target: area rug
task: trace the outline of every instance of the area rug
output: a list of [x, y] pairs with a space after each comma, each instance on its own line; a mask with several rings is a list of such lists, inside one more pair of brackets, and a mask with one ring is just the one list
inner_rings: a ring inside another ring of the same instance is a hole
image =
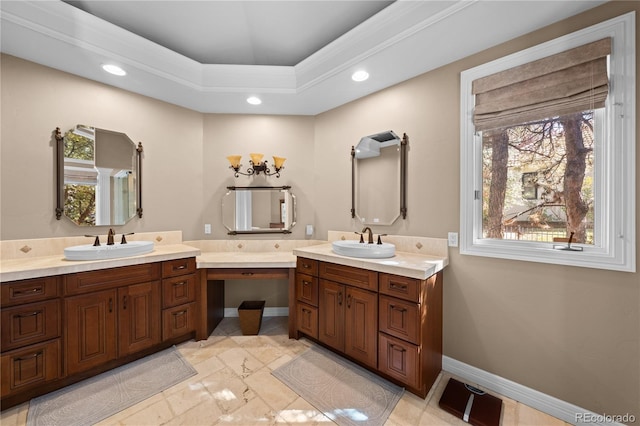
[[166, 389], [198, 373], [174, 346], [167, 349], [72, 385], [31, 400], [27, 417], [27, 426], [45, 425], [50, 426], [92, 425]]
[[321, 347], [313, 346], [302, 354], [273, 371], [272, 374], [325, 415], [339, 425], [383, 425], [403, 394], [404, 389], [337, 355]]

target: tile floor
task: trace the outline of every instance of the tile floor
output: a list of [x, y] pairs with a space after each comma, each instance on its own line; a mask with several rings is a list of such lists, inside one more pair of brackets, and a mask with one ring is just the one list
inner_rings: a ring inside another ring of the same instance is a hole
[[[138, 426], [149, 425], [186, 425], [190, 426], [231, 424], [238, 425], [331, 425], [331, 421], [316, 409], [270, 374], [272, 370], [292, 359], [313, 343], [303, 339], [298, 341], [287, 338], [287, 317], [264, 317], [259, 336], [242, 336], [237, 318], [225, 318], [208, 339], [200, 342], [190, 341], [178, 345], [180, 351], [198, 371], [197, 375], [117, 414], [100, 422], [99, 426], [124, 425]], [[387, 426], [424, 425], [468, 425], [437, 407], [439, 398], [450, 375], [443, 372], [425, 400], [406, 391], [386, 422]], [[503, 397], [502, 425], [553, 426], [567, 426], [565, 422]], [[28, 402], [1, 412], [0, 421], [1, 426], [26, 425]]]

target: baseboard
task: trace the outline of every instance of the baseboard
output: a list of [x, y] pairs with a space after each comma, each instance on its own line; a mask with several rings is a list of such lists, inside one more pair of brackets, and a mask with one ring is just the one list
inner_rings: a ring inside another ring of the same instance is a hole
[[611, 416], [606, 416], [595, 413], [538, 391], [448, 357], [443, 355], [443, 370], [448, 372], [472, 384], [476, 384], [545, 413], [569, 423], [574, 424], [605, 425], [610, 426], [623, 424], [612, 421]]
[[[287, 316], [289, 315], [289, 307], [264, 307], [263, 317]], [[224, 317], [239, 317], [238, 313], [237, 308], [224, 308]]]

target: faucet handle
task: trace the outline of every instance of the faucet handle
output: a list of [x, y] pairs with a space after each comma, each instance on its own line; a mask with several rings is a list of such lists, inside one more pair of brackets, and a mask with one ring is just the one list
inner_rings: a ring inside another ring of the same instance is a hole
[[97, 235], [90, 235], [86, 234], [85, 237], [94, 238], [95, 238], [93, 245], [93, 246], [97, 246], [96, 247], [101, 245], [100, 243], [99, 236]]
[[129, 233], [125, 233], [127, 234], [123, 233], [122, 236], [120, 245], [121, 244], [127, 244], [126, 238], [124, 238], [128, 235], [132, 235], [135, 233], [133, 232]]
[[360, 236], [360, 241], [358, 242], [363, 243], [364, 243], [363, 233], [355, 232], [354, 233]]
[[389, 234], [379, 234], [378, 237], [377, 244], [380, 245], [382, 244], [381, 236], [386, 236]]

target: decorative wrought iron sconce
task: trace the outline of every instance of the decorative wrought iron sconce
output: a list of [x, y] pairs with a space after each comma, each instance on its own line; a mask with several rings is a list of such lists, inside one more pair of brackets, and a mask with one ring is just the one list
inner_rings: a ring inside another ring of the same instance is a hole
[[273, 156], [274, 167], [275, 171], [271, 171], [266, 160], [262, 162], [263, 154], [255, 153], [249, 154], [251, 158], [249, 161], [251, 165], [246, 172], [240, 171], [241, 166], [240, 161], [242, 157], [239, 155], [228, 156], [227, 159], [230, 163], [230, 167], [235, 171], [234, 175], [236, 178], [240, 175], [251, 176], [263, 173], [267, 176], [275, 175], [278, 179], [280, 176], [280, 171], [284, 168], [283, 164], [287, 158], [281, 157]]

